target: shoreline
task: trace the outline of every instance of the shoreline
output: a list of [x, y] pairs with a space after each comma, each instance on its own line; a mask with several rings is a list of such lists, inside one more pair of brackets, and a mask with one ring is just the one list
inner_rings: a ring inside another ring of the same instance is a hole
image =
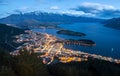
[[[16, 51], [9, 53], [13, 55], [17, 55], [19, 54], [19, 50], [23, 48], [27, 48], [25, 49], [30, 50], [30, 49], [34, 50], [35, 53], [45, 53], [44, 55], [40, 56], [43, 60], [45, 64], [49, 64], [54, 61], [54, 58], [55, 56], [59, 58], [60, 60], [59, 62], [67, 63], [67, 62], [76, 61], [86, 61], [90, 58], [94, 59], [98, 59], [107, 61], [117, 63], [118, 63], [119, 65], [120, 61], [119, 59], [114, 59], [110, 57], [106, 57], [99, 55], [87, 53], [79, 51], [71, 50], [72, 49], [67, 49], [62, 46], [64, 46], [63, 43], [54, 43], [58, 40], [59, 40], [58, 38], [52, 35], [45, 33], [34, 32], [29, 30], [25, 31], [29, 34], [23, 34], [16, 37], [18, 37], [16, 42], [22, 43], [20, 42], [26, 42], [18, 48], [17, 49]], [[52, 62], [47, 62], [48, 57], [51, 61]], [[66, 58], [69, 60], [66, 62], [65, 58]]]

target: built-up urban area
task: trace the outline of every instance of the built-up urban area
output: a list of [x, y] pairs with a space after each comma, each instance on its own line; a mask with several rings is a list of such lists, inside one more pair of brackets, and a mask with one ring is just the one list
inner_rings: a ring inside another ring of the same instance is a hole
[[120, 62], [120, 60], [111, 58], [112, 57], [106, 57], [99, 55], [86, 53], [84, 52], [73, 50], [64, 48], [64, 43], [59, 42], [61, 43], [58, 42], [63, 40], [61, 39], [60, 39], [52, 35], [45, 33], [36, 32], [29, 30], [24, 31], [26, 32], [26, 34], [22, 34], [15, 36], [16, 40], [14, 41], [17, 43], [23, 43], [22, 45], [16, 48], [17, 49], [9, 54], [14, 55], [19, 55], [19, 53], [20, 49], [24, 48], [29, 51], [29, 50], [33, 50], [34, 53], [41, 53], [43, 54], [37, 57], [39, 57], [43, 59], [43, 63], [46, 64], [52, 64], [60, 62], [65, 63], [75, 61], [79, 61], [77, 62], [84, 61], [88, 61], [90, 59], [97, 59], [113, 62], [119, 64]]

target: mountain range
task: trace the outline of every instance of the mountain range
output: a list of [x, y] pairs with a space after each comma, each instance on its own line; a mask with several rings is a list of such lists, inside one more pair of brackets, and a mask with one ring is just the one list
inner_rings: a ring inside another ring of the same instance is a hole
[[30, 25], [34, 24], [35, 26], [35, 24], [38, 25], [40, 23], [48, 22], [49, 24], [49, 22], [52, 23], [58, 23], [56, 24], [61, 23], [66, 23], [81, 22], [100, 22], [104, 20], [100, 19], [87, 17], [76, 16], [64, 14], [51, 13], [41, 12], [29, 12], [31, 13], [17, 14], [13, 14], [7, 17], [3, 18], [0, 19], [0, 23], [11, 24], [15, 24], [20, 25], [22, 23], [27, 22], [29, 26]]
[[[106, 20], [104, 19], [95, 18], [87, 17], [80, 16], [76, 16], [65, 14], [51, 13], [43, 12], [33, 11], [35, 12], [31, 12], [22, 14], [23, 13], [17, 14], [11, 14], [11, 15], [4, 18], [2, 18], [0, 19], [0, 23], [9, 24], [13, 24], [19, 27], [25, 28], [42, 27], [40, 26], [48, 27], [50, 26], [51, 28], [55, 28], [58, 26], [55, 26], [55, 25], [63, 23], [69, 23], [84, 22], [98, 22], [103, 23], [104, 26], [116, 29], [120, 29], [120, 18], [115, 18]], [[44, 26], [45, 25], [47, 26]]]

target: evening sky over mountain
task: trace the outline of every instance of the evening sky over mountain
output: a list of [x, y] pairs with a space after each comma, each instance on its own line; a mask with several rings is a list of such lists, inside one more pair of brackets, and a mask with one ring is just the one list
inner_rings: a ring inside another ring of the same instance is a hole
[[120, 17], [120, 0], [0, 0], [0, 18], [5, 17], [11, 14], [21, 13], [21, 12], [23, 13], [36, 11], [47, 12], [58, 13], [62, 14], [66, 14], [78, 16], [96, 17], [99, 18], [107, 18]]

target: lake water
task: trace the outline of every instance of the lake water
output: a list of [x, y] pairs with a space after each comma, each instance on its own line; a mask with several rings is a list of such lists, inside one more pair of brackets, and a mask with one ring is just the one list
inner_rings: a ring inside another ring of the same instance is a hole
[[55, 32], [58, 30], [54, 29], [33, 29], [34, 31], [41, 32], [45, 32], [49, 34], [51, 34], [63, 39], [89, 39], [95, 41], [96, 45], [97, 46], [89, 47], [85, 46], [69, 45], [65, 45], [65, 47], [70, 49], [82, 51], [89, 53], [101, 55], [115, 58], [119, 58], [120, 60], [120, 30], [117, 30], [105, 27], [102, 24], [98, 23], [76, 23], [72, 24], [60, 24], [59, 26], [65, 29], [71, 30], [79, 32], [82, 32], [86, 34], [88, 36], [83, 37], [71, 36], [64, 35], [60, 35]]

